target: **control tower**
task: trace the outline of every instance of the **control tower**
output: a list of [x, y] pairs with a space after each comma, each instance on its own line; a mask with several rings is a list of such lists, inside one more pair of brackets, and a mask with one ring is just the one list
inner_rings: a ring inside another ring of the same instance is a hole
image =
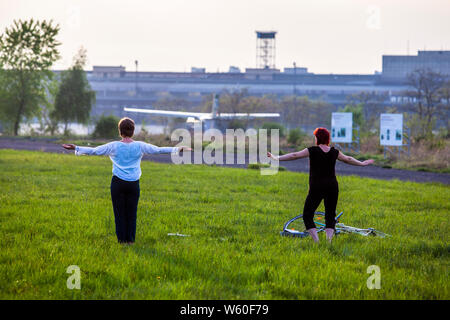
[[276, 44], [275, 39], [276, 31], [256, 31], [257, 36], [256, 47], [256, 68], [263, 69], [275, 69], [275, 60]]

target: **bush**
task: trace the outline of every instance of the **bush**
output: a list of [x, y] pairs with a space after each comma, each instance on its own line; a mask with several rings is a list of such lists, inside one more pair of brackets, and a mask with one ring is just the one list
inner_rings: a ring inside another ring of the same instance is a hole
[[446, 128], [442, 127], [440, 128], [439, 128], [438, 132], [437, 137], [441, 139], [449, 139], [450, 137], [450, 131]]
[[288, 137], [287, 139], [289, 144], [296, 145], [302, 141], [306, 134], [301, 130], [296, 128], [289, 131]]
[[111, 138], [115, 138], [119, 136], [118, 127], [118, 123], [120, 119], [118, 117], [111, 115], [107, 116], [101, 116], [99, 120], [97, 121], [95, 129], [93, 135], [94, 138], [105, 138], [109, 139]]
[[273, 129], [279, 129], [279, 137], [285, 137], [285, 130], [284, 126], [278, 123], [274, 122], [267, 122], [262, 125], [262, 129], [267, 129], [267, 133], [269, 137], [271, 132], [270, 130]]
[[436, 122], [436, 117], [429, 123], [425, 119], [421, 119], [418, 114], [414, 114], [406, 116], [406, 125], [410, 128], [411, 132], [411, 140], [414, 142], [426, 141], [432, 139], [433, 135], [432, 130]]

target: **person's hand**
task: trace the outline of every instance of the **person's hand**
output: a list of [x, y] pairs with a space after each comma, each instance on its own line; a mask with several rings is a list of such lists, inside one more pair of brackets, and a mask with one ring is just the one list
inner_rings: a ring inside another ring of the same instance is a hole
[[267, 152], [267, 157], [270, 158], [275, 159], [273, 160], [278, 160], [278, 157], [274, 155], [269, 152]]
[[374, 160], [372, 159], [367, 160], [363, 161], [364, 166], [367, 166], [374, 163]]
[[75, 150], [75, 147], [77, 147], [73, 144], [62, 144], [62, 147], [68, 150]]
[[179, 146], [179, 151], [192, 151], [192, 148], [184, 146], [180, 147]]

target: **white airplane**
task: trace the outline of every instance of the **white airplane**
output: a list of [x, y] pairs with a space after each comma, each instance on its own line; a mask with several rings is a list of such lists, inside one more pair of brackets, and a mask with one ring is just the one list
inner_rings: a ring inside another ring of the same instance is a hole
[[219, 103], [219, 95], [215, 94], [213, 100], [212, 111], [211, 113], [189, 112], [176, 111], [158, 110], [147, 109], [133, 108], [129, 108], [125, 107], [123, 111], [129, 112], [144, 113], [153, 115], [158, 116], [175, 117], [182, 118], [187, 118], [187, 122], [193, 123], [200, 122], [205, 125], [205, 129], [214, 128], [216, 120], [227, 120], [243, 118], [247, 119], [252, 118], [267, 118], [280, 117], [279, 113], [218, 113]]

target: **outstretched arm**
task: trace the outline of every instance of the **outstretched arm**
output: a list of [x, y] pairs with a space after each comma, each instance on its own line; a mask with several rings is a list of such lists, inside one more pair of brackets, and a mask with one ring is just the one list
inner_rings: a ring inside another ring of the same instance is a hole
[[366, 166], [371, 164], [375, 162], [374, 161], [373, 159], [366, 160], [362, 162], [350, 156], [345, 155], [341, 152], [339, 150], [339, 154], [337, 159], [348, 164], [356, 166]]
[[269, 152], [267, 154], [268, 157], [280, 161], [287, 161], [294, 160], [307, 157], [309, 156], [309, 152], [307, 148], [304, 149], [300, 151], [291, 153], [281, 156], [275, 156]]
[[193, 150], [191, 148], [182, 146], [183, 147], [160, 147], [150, 144], [143, 142], [141, 144], [141, 149], [144, 155], [145, 154], [153, 154], [172, 153], [176, 153], [180, 151], [189, 151]]
[[87, 155], [108, 155], [112, 153], [112, 143], [108, 143], [94, 148], [90, 147], [83, 147], [77, 146], [73, 144], [64, 144], [62, 145], [65, 149], [70, 150], [75, 150], [75, 154], [78, 155], [86, 154]]

